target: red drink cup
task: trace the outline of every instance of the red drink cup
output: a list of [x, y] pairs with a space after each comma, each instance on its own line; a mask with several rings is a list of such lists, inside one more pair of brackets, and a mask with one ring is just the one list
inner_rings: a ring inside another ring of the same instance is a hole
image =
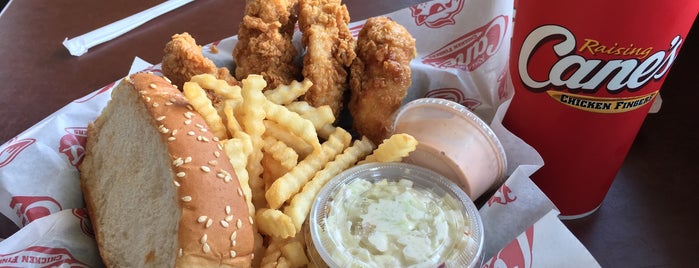
[[583, 217], [595, 211], [602, 202], [685, 39], [699, 11], [699, 0], [658, 1], [634, 1], [628, 0], [606, 1], [596, 0], [590, 1], [516, 0], [510, 68], [515, 94], [504, 120], [506, 127], [536, 149], [544, 159], [545, 165], [532, 176], [532, 180], [543, 190], [559, 209], [563, 219]]

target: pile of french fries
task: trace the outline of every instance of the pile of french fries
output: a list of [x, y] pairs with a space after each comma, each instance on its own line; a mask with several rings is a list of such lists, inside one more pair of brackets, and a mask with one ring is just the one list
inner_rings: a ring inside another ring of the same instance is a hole
[[[313, 84], [307, 79], [265, 91], [266, 81], [259, 75], [251, 75], [241, 81], [243, 86], [232, 86], [210, 74], [201, 74], [194, 77], [183, 86], [183, 92], [197, 112], [201, 114], [229, 157], [241, 186], [242, 192], [238, 193], [245, 196], [250, 214], [254, 215], [255, 239], [255, 266], [266, 267], [296, 267], [313, 266], [308, 257], [302, 227], [308, 216], [314, 200], [324, 185], [336, 175], [356, 164], [371, 162], [388, 162], [399, 161], [417, 147], [417, 141], [409, 134], [394, 134], [377, 146], [365, 137], [353, 141], [351, 134], [343, 128], [334, 126], [336, 119], [329, 106], [314, 107], [303, 101], [298, 100]], [[224, 175], [221, 179], [231, 178]]]

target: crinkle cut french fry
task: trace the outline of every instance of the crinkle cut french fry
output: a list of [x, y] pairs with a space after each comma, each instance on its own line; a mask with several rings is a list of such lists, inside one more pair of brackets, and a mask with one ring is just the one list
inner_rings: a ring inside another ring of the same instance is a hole
[[244, 145], [245, 141], [233, 138], [235, 139], [230, 139], [221, 141], [224, 151], [229, 157], [230, 162], [234, 168], [241, 188], [241, 191], [245, 198], [250, 215], [254, 215], [255, 211], [255, 207], [252, 201], [252, 194], [249, 182], [249, 176], [246, 168], [247, 164], [247, 157], [243, 148], [247, 145]]
[[307, 183], [303, 187], [302, 191], [294, 195], [289, 205], [284, 208], [284, 212], [292, 219], [297, 231], [301, 231], [301, 227], [310, 212], [312, 204], [315, 198], [325, 184], [336, 175], [348, 168], [362, 158], [371, 153], [374, 148], [374, 144], [364, 136], [362, 140], [357, 140], [341, 154], [336, 156], [334, 160], [326, 164], [324, 168], [316, 173], [312, 179]]
[[242, 127], [235, 116], [235, 111], [242, 103], [242, 99], [238, 100], [232, 100], [228, 99], [223, 101], [223, 112], [226, 118], [226, 125], [227, 129], [231, 134], [234, 132], [241, 132], [243, 131]]
[[261, 176], [263, 170], [261, 162], [262, 156], [262, 145], [263, 147], [262, 135], [265, 131], [265, 127], [263, 121], [266, 115], [264, 109], [262, 108], [267, 100], [261, 90], [266, 86], [265, 80], [259, 75], [250, 75], [242, 81], [242, 88], [241, 92], [243, 99], [243, 103], [241, 107], [241, 124], [245, 132], [249, 134], [251, 138], [253, 149], [248, 159], [247, 169], [249, 174], [249, 182], [252, 193], [252, 200], [256, 207], [264, 207], [266, 203], [264, 196], [264, 183]]
[[298, 161], [298, 155], [296, 151], [295, 151], [284, 143], [271, 136], [265, 136], [263, 140], [264, 140], [263, 150], [268, 153], [269, 153], [271, 157], [278, 161], [281, 165], [287, 169], [290, 169], [297, 165]]
[[293, 195], [299, 192], [305, 183], [309, 181], [311, 177], [327, 163], [348, 146], [351, 141], [351, 136], [348, 132], [341, 128], [336, 128], [336, 131], [321, 145], [321, 150], [315, 151], [303, 160], [289, 172], [278, 179], [274, 182], [265, 194], [265, 196], [270, 208], [277, 209]]
[[225, 80], [217, 79], [214, 75], [210, 74], [199, 74], [191, 77], [190, 82], [196, 83], [201, 87], [205, 89], [212, 90], [216, 94], [226, 99], [242, 99], [241, 90], [240, 86], [232, 86], [228, 84]]
[[280, 249], [282, 253], [282, 256], [286, 258], [291, 263], [291, 267], [302, 267], [308, 264], [309, 260], [305, 253], [305, 246], [301, 242], [297, 241], [290, 241], [283, 245], [282, 245]]
[[[335, 116], [330, 106], [326, 105], [321, 106], [316, 108], [311, 106], [306, 102], [298, 101], [286, 106], [290, 111], [295, 112], [305, 119], [311, 121], [313, 125], [316, 130], [322, 129], [324, 126], [333, 124], [335, 120]], [[305, 103], [305, 105], [293, 105], [297, 103]]]
[[279, 210], [266, 208], [258, 209], [255, 215], [255, 221], [261, 233], [281, 238], [285, 238], [290, 237], [295, 235], [296, 231], [293, 223], [289, 217]]
[[312, 82], [308, 79], [305, 79], [301, 82], [293, 81], [288, 85], [281, 85], [274, 89], [268, 90], [264, 92], [267, 99], [276, 104], [284, 105], [292, 102], [297, 99], [301, 96], [305, 94], [308, 89], [312, 86]]
[[393, 135], [387, 139], [384, 140], [371, 155], [367, 156], [365, 160], [359, 162], [358, 164], [373, 162], [396, 162], [409, 155], [409, 153], [415, 150], [418, 143], [414, 137], [405, 133], [399, 133]]
[[[212, 133], [219, 139], [227, 139], [227, 132], [222, 119], [213, 105], [210, 99], [206, 96], [206, 92], [197, 83], [187, 82], [183, 86], [183, 93], [193, 107], [204, 119]], [[192, 115], [183, 115], [188, 118]]]
[[285, 107], [281, 105], [275, 104], [269, 101], [266, 101], [264, 107], [266, 114], [266, 118], [279, 124], [284, 126], [297, 136], [309, 144], [316, 150], [320, 148], [320, 143], [314, 126], [312, 122], [303, 118], [298, 114], [290, 111]]
[[266, 129], [265, 136], [271, 136], [284, 143], [295, 151], [296, 151], [299, 156], [299, 159], [303, 159], [307, 157], [314, 150], [312, 146], [303, 141], [302, 139], [295, 135], [293, 135], [284, 127], [280, 125], [273, 121], [268, 120], [264, 120], [264, 124]]

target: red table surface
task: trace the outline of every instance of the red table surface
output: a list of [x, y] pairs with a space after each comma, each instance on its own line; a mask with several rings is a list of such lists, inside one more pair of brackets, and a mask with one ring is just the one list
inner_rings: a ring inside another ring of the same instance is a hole
[[[173, 33], [190, 32], [201, 45], [235, 35], [244, 11], [244, 1], [200, 0], [161, 16], [114, 40], [93, 48], [81, 57], [71, 57], [61, 43], [64, 38], [77, 36], [160, 3], [155, 0], [128, 1], [44, 0], [11, 1], [0, 16], [0, 144], [4, 143], [70, 102], [120, 78], [126, 73], [135, 55], [153, 63], [161, 62], [163, 46]], [[699, 74], [693, 65], [699, 61], [699, 27], [696, 22], [661, 91], [664, 106], [659, 113], [649, 115], [639, 133], [604, 202], [597, 212], [583, 219], [563, 222], [604, 267], [686, 267], [694, 264], [699, 246], [699, 219], [698, 209], [699, 167], [695, 162], [699, 149], [699, 122], [695, 108], [699, 99]], [[393, 11], [423, 1], [419, 0], [354, 0], [345, 2], [353, 20], [359, 20]], [[4, 217], [0, 217], [0, 238], [6, 238], [18, 229]]]

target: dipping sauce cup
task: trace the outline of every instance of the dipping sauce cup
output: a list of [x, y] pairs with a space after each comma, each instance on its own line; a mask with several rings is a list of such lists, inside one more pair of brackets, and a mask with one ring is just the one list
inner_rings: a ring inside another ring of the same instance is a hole
[[465, 107], [455, 102], [449, 100], [436, 98], [420, 98], [407, 103], [397, 110], [392, 119], [393, 123], [391, 133], [407, 133], [416, 138], [419, 142], [416, 150], [409, 155], [403, 162], [410, 163], [433, 170], [450, 179], [458, 185], [474, 200], [489, 190], [493, 189], [503, 181], [507, 163], [504, 149], [498, 138], [486, 123]]

